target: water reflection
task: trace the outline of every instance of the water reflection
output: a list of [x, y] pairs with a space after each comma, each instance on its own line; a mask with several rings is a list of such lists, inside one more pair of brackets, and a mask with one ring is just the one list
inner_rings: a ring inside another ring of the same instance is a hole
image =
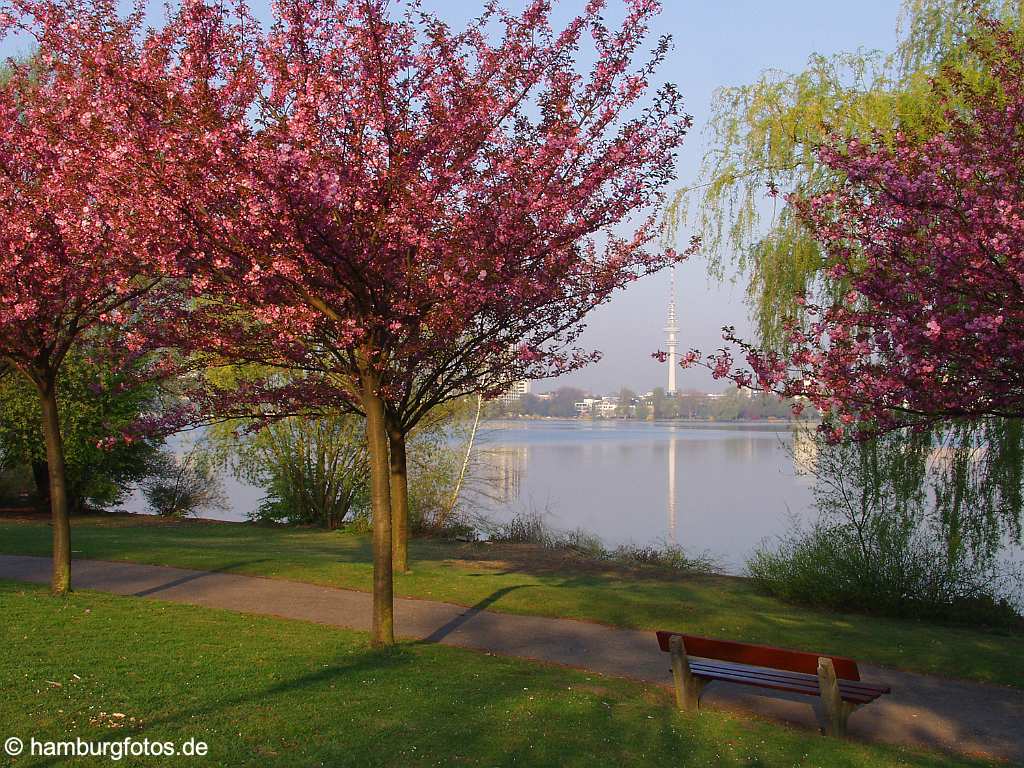
[[[806, 515], [811, 509], [810, 474], [818, 465], [818, 447], [812, 432], [798, 432], [795, 438], [786, 427], [722, 425], [718, 427], [614, 421], [530, 421], [491, 422], [484, 429], [464, 497], [477, 511], [497, 520], [507, 519], [522, 511], [545, 512], [552, 526], [565, 530], [580, 528], [600, 536], [606, 544], [671, 542], [682, 545], [690, 552], [710, 551], [735, 571], [741, 568], [746, 556], [761, 540], [785, 533], [792, 517]], [[257, 507], [265, 492], [226, 475], [223, 482], [232, 508], [202, 512], [203, 516], [242, 521]], [[148, 511], [138, 491], [123, 506], [131, 512]], [[1020, 546], [1008, 549], [1008, 558], [1017, 563], [1024, 562]], [[945, 453], [936, 451], [933, 461], [949, 460]], [[183, 451], [184, 437], [172, 445]]]
[[520, 494], [523, 474], [527, 463], [528, 447], [524, 446], [513, 446], [500, 448], [489, 453], [491, 460], [487, 463], [493, 474], [488, 479], [494, 497], [499, 503], [506, 504], [518, 498]]
[[484, 514], [499, 520], [530, 510], [548, 515], [550, 524], [561, 529], [582, 528], [601, 537], [607, 544], [677, 542], [692, 551], [710, 550], [736, 568], [761, 539], [783, 533], [792, 514], [802, 514], [811, 506], [807, 478], [799, 477], [787, 447], [792, 439], [787, 428], [713, 428], [637, 422], [515, 421], [489, 425], [481, 456], [499, 481], [497, 494], [475, 500]]
[[677, 526], [676, 472], [676, 445], [678, 439], [674, 432], [669, 440], [668, 463], [668, 526], [670, 543], [679, 545]]
[[818, 462], [819, 444], [815, 437], [816, 433], [810, 429], [802, 429], [795, 432], [793, 443], [793, 458], [795, 467], [801, 472], [808, 474], [812, 474], [816, 471]]

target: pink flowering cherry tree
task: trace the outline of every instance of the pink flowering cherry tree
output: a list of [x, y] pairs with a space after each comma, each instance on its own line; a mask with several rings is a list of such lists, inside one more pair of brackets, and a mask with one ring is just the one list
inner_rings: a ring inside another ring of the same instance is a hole
[[[246, 319], [234, 331], [226, 324], [206, 337], [207, 348], [240, 360], [266, 360], [283, 351], [280, 364], [307, 369], [366, 416], [371, 463], [374, 569], [374, 642], [393, 643], [392, 514], [389, 458], [401, 451], [405, 436], [432, 407], [469, 392], [500, 392], [514, 377], [547, 375], [582, 364], [591, 356], [573, 347], [587, 312], [630, 281], [680, 258], [652, 245], [657, 233], [651, 209], [672, 175], [674, 152], [689, 125], [675, 90], [667, 85], [650, 98], [649, 78], [667, 51], [668, 40], [656, 40], [650, 58], [633, 64], [660, 5], [652, 0], [628, 0], [622, 24], [609, 29], [600, 17], [606, 3], [594, 0], [562, 29], [552, 27], [550, 2], [535, 0], [516, 16], [490, 2], [479, 19], [458, 33], [415, 5], [371, 0], [282, 0], [274, 5], [275, 20], [256, 50], [259, 84], [251, 90], [252, 108], [244, 118], [222, 120], [220, 135], [238, 135], [238, 147], [207, 163], [205, 182], [167, 197], [194, 200], [190, 233], [208, 256], [194, 278], [202, 289]], [[581, 73], [576, 63], [585, 44], [594, 50], [594, 66]], [[625, 237], [611, 229], [641, 215]], [[394, 513], [401, 526], [408, 517], [401, 498]], [[230, 215], [220, 213], [224, 199], [232, 202]], [[252, 322], [266, 329], [251, 335]]]
[[[164, 355], [140, 369], [137, 360], [179, 336], [165, 333], [185, 305], [181, 285], [196, 257], [184, 233], [181, 203], [162, 196], [171, 177], [179, 189], [222, 145], [217, 134], [202, 131], [209, 101], [219, 92], [208, 81], [219, 63], [211, 60], [239, 42], [216, 41], [212, 15], [200, 4], [186, 2], [159, 31], [145, 25], [145, 3], [138, 3], [124, 15], [115, 0], [0, 0], [0, 38], [35, 44], [30, 59], [8, 62], [0, 86], [0, 359], [11, 374], [25, 376], [38, 390], [42, 408], [53, 520], [53, 592], [63, 595], [70, 585], [70, 532], [63, 446], [59, 425], [58, 373], [69, 349], [80, 347], [116, 366], [134, 359], [139, 375], [163, 376], [174, 370]], [[219, 87], [231, 93], [235, 77], [219, 81]], [[230, 98], [220, 98], [220, 113], [229, 113]], [[131, 435], [111, 435], [102, 442], [131, 439]], [[170, 163], [189, 151], [189, 163]], [[232, 75], [245, 76], [245, 67], [236, 67]]]
[[[61, 9], [40, 4], [4, 3], [0, 6], [0, 34], [26, 30], [39, 35], [37, 52], [27, 61], [9, 61], [0, 88], [0, 357], [14, 375], [26, 376], [38, 390], [42, 408], [53, 520], [53, 593], [64, 594], [70, 585], [70, 536], [64, 454], [58, 416], [57, 378], [63, 361], [71, 347], [108, 336], [136, 311], [143, 296], [157, 285], [146, 259], [148, 245], [158, 247], [136, 222], [145, 201], [121, 196], [134, 149], [123, 140], [127, 130], [140, 130], [139, 115], [126, 114], [98, 70], [103, 66], [138, 67], [138, 52], [131, 37], [131, 22], [108, 25], [84, 16], [72, 24]], [[24, 12], [34, 12], [47, 19], [47, 30], [24, 19]]]

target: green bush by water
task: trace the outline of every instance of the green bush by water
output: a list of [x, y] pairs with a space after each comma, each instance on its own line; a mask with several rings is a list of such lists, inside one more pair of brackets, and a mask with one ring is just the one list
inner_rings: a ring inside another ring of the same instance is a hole
[[786, 600], [820, 608], [1000, 627], [1023, 627], [1024, 622], [1006, 593], [1013, 592], [1013, 578], [994, 566], [987, 567], [961, 559], [952, 560], [943, 552], [919, 536], [911, 539], [889, 538], [877, 531], [864, 538], [849, 527], [819, 523], [809, 529], [795, 529], [774, 548], [760, 547], [747, 563], [749, 573], [759, 587], [768, 593]]
[[[1000, 627], [1022, 627], [1020, 600], [1024, 594], [1020, 576], [999, 560], [1003, 541], [1015, 539], [1014, 515], [990, 515], [941, 503], [944, 475], [950, 471], [950, 452], [936, 455], [930, 446], [899, 432], [859, 444], [831, 445], [818, 434], [796, 435], [804, 456], [793, 456], [815, 480], [812, 490], [818, 518], [809, 525], [796, 524], [775, 546], [762, 545], [747, 562], [748, 572], [762, 590], [783, 599], [822, 608]], [[965, 460], [955, 464], [969, 474], [985, 471], [985, 466]]]

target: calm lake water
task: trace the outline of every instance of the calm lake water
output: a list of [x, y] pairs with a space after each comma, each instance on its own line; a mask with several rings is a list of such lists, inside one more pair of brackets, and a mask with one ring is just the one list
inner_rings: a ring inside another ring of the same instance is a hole
[[[788, 424], [702, 424], [540, 419], [484, 422], [480, 429], [463, 501], [472, 514], [499, 523], [524, 514], [541, 514], [550, 528], [564, 531], [581, 529], [600, 538], [606, 545], [675, 543], [691, 554], [711, 553], [727, 571], [740, 572], [748, 555], [763, 541], [775, 539], [789, 530], [794, 519], [806, 519], [813, 515], [810, 477], [797, 469], [814, 467], [814, 442], [802, 436], [796, 444]], [[229, 475], [223, 478], [229, 509], [202, 511], [202, 517], [244, 521], [263, 497], [263, 490], [237, 481]], [[136, 492], [124, 506], [131, 511], [145, 512], [145, 501]], [[1024, 563], [1021, 547], [1007, 547], [1003, 555], [1017, 564]], [[181, 436], [173, 442], [178, 450], [186, 450], [191, 439]]]
[[[476, 492], [472, 499], [485, 516], [504, 521], [520, 513], [540, 512], [552, 527], [564, 530], [579, 528], [598, 536], [608, 545], [669, 542], [683, 546], [689, 553], [710, 552], [732, 570], [740, 568], [746, 556], [764, 539], [785, 532], [792, 517], [805, 515], [811, 508], [810, 480], [796, 471], [791, 431], [784, 425], [701, 425], [623, 421], [518, 420], [486, 423], [481, 431], [480, 478], [497, 480], [495, 498]], [[806, 445], [795, 451], [796, 461], [808, 461]]]
[[[674, 542], [692, 553], [708, 551], [734, 570], [761, 540], [785, 532], [790, 515], [805, 514], [810, 504], [809, 479], [797, 476], [790, 450], [792, 435], [785, 425], [689, 425], [625, 421], [547, 420], [492, 421], [483, 424], [478, 434], [471, 479], [464, 500], [473, 513], [500, 522], [522, 513], [542, 513], [550, 526], [559, 530], [582, 529], [601, 538], [606, 545]], [[225, 510], [204, 510], [203, 517], [241, 521], [259, 504], [264, 492], [227, 476], [222, 479], [231, 506]], [[145, 501], [136, 492], [123, 506], [132, 511], [145, 512]], [[178, 451], [186, 450], [191, 439], [181, 435], [173, 443]]]

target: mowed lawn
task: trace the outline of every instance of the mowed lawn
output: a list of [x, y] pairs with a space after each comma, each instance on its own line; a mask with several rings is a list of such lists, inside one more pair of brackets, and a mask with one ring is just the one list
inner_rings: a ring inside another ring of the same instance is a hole
[[[944, 626], [889, 618], [826, 613], [790, 605], [758, 593], [748, 580], [730, 577], [677, 576], [601, 566], [527, 546], [502, 546], [417, 539], [411, 544], [412, 574], [396, 576], [397, 595], [446, 601], [512, 613], [567, 617], [638, 629], [666, 629], [849, 656], [862, 661], [917, 671], [1024, 687], [1024, 635], [1020, 632], [997, 632], [963, 626]], [[361, 590], [371, 589], [371, 563], [368, 535], [199, 521], [171, 522], [136, 516], [97, 516], [73, 520], [72, 547], [75, 558], [118, 560], [265, 576]], [[49, 555], [51, 531], [45, 521], [0, 521], [0, 553]]]
[[[206, 758], [129, 758], [123, 765], [312, 766], [652, 766], [921, 766], [985, 765], [964, 759], [824, 738], [812, 733], [710, 711], [692, 717], [675, 712], [665, 691], [623, 681], [435, 645], [403, 644], [385, 651], [372, 651], [364, 634], [310, 624], [89, 592], [53, 599], [43, 587], [1, 582], [0, 721], [5, 739], [69, 740], [204, 741], [210, 749]], [[54, 765], [54, 759], [24, 754], [11, 762], [15, 766]], [[76, 765], [111, 765], [109, 758], [74, 759]]]

